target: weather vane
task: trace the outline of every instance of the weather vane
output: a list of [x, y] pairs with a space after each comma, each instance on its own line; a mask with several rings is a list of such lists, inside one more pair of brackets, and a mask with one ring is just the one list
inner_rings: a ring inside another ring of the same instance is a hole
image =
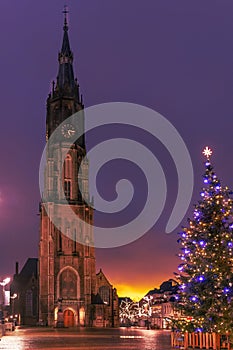
[[206, 146], [202, 153], [203, 153], [203, 155], [207, 157], [208, 161], [213, 152], [212, 151], [208, 146]]
[[64, 5], [64, 11], [63, 9], [64, 19], [64, 23], [66, 27], [67, 25], [67, 16], [69, 12], [68, 10], [68, 6], [66, 5]]

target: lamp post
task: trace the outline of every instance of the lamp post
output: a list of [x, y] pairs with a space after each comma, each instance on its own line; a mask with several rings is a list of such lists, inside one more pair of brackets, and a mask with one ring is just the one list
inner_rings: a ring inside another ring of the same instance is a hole
[[10, 297], [12, 300], [12, 306], [11, 311], [14, 323], [15, 321], [15, 324], [17, 320], [16, 319], [17, 316], [15, 314], [15, 300], [17, 297], [18, 296], [17, 293], [15, 293]]

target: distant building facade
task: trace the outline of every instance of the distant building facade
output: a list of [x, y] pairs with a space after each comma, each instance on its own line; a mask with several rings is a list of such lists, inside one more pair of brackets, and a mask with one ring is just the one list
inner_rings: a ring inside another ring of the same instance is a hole
[[172, 280], [163, 282], [160, 286], [159, 289], [155, 288], [155, 289], [149, 291], [146, 296], [150, 301], [150, 306], [151, 310], [149, 320], [151, 328], [158, 328], [165, 329], [171, 327], [171, 320], [176, 319], [180, 317], [180, 313], [174, 308], [175, 297], [177, 293], [178, 288], [177, 283]]
[[[40, 208], [39, 276], [39, 322], [51, 326], [63, 327], [88, 326], [118, 326], [118, 304], [116, 291], [110, 284], [101, 270], [96, 276], [95, 253], [93, 245], [93, 231], [87, 228], [86, 222], [91, 225], [93, 224], [93, 209], [84, 197], [88, 199], [88, 162], [84, 160], [86, 153], [85, 139], [83, 135], [70, 146], [69, 139], [76, 131], [74, 126], [69, 123], [66, 124], [66, 119], [76, 112], [81, 112], [78, 121], [80, 131], [84, 136], [84, 107], [79, 90], [79, 85], [73, 74], [73, 54], [70, 48], [67, 20], [65, 11], [64, 31], [62, 46], [58, 59], [59, 63], [57, 80], [52, 84], [52, 90], [47, 100], [46, 135], [47, 141], [58, 126], [63, 123], [61, 139], [54, 143], [46, 157], [46, 164], [44, 192]], [[84, 224], [77, 227], [66, 218], [64, 219], [65, 214], [70, 208], [83, 220]], [[60, 161], [65, 153], [65, 158], [62, 179], [57, 176], [58, 158]], [[65, 227], [65, 231], [51, 221], [48, 212], [53, 213]], [[84, 190], [86, 196], [82, 196], [79, 186]], [[80, 167], [82, 161], [85, 163], [81, 174]]]
[[10, 313], [11, 317], [15, 319], [18, 324], [25, 325], [36, 325], [38, 322], [38, 291], [39, 287], [38, 282], [38, 258], [29, 258], [19, 273], [18, 268], [18, 263], [16, 263], [16, 270], [10, 288]]

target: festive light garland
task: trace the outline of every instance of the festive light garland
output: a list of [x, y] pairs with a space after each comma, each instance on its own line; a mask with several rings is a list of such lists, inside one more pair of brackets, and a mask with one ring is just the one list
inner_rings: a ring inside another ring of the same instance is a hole
[[223, 187], [220, 182], [213, 169], [210, 159], [212, 152], [211, 148], [206, 147], [202, 153], [207, 157], [205, 164], [205, 173], [203, 177], [204, 187], [201, 192], [201, 199], [195, 207], [193, 214], [193, 218], [188, 220], [188, 227], [183, 228], [178, 241], [181, 245], [181, 252], [179, 256], [182, 262], [178, 267], [179, 273], [175, 273], [180, 287], [176, 298], [177, 302], [176, 307], [181, 310], [184, 316], [190, 316], [178, 321], [177, 325], [181, 330], [200, 331], [208, 331], [225, 332], [233, 329], [233, 206], [232, 193], [227, 187]]

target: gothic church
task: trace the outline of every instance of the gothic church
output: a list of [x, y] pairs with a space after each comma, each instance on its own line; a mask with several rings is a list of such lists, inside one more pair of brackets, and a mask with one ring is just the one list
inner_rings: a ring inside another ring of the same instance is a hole
[[[74, 132], [70, 126], [65, 124], [63, 128], [63, 140], [54, 145], [52, 151], [47, 154], [47, 167], [53, 170], [45, 173], [45, 186], [44, 190], [46, 194], [42, 199], [40, 210], [39, 272], [39, 321], [50, 326], [61, 327], [91, 326], [102, 327], [118, 327], [118, 300], [116, 289], [109, 283], [102, 270], [96, 275], [95, 264], [95, 251], [93, 246], [80, 243], [77, 239], [78, 235], [90, 236], [90, 232], [85, 232], [85, 226], [73, 229], [68, 221], [65, 229], [74, 231], [67, 235], [51, 221], [48, 211], [55, 211], [61, 221], [68, 205], [76, 213], [89, 223], [93, 223], [93, 210], [83, 198], [79, 189], [78, 173], [80, 165], [86, 154], [85, 137], [81, 137], [70, 147], [66, 146], [69, 136]], [[67, 11], [65, 10], [62, 47], [58, 57], [59, 65], [57, 80], [53, 84], [47, 100], [46, 134], [47, 142], [56, 128], [74, 113], [81, 111], [79, 123], [84, 133], [84, 107], [77, 80], [74, 76], [73, 67], [73, 56], [70, 46], [68, 34]], [[62, 179], [58, 178], [56, 170], [56, 161], [65, 152], [66, 156], [63, 168]], [[88, 192], [88, 163], [86, 173], [82, 174], [82, 180]], [[66, 201], [56, 195], [58, 186], [62, 186]]]

